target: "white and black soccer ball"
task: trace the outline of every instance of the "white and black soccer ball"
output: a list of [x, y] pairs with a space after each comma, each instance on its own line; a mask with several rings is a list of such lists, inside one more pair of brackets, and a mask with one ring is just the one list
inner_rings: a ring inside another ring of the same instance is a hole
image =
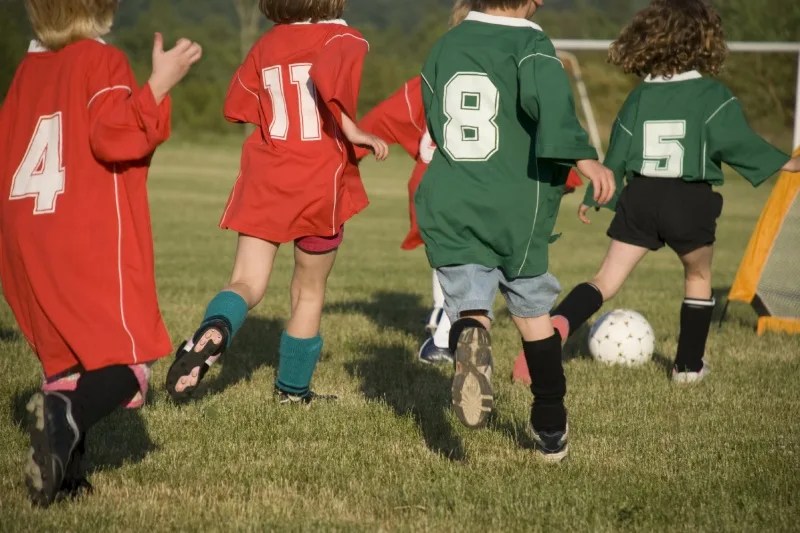
[[634, 366], [642, 365], [651, 359], [654, 351], [654, 332], [650, 324], [640, 313], [625, 309], [617, 309], [602, 315], [592, 326], [589, 336], [589, 350], [594, 359], [607, 364]]

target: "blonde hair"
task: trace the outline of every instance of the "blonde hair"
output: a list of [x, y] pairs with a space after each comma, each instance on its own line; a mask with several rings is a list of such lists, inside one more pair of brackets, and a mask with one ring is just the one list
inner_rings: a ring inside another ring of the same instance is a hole
[[108, 33], [112, 27], [114, 15], [118, 7], [119, 0], [25, 0], [25, 6], [35, 34], [37, 38], [47, 49], [55, 51], [81, 39], [91, 39], [99, 37]]
[[340, 19], [345, 9], [346, 0], [259, 0], [259, 8], [266, 17], [277, 24], [284, 24], [307, 21], [314, 23], [324, 20]]
[[456, 0], [451, 12], [449, 23], [451, 28], [459, 25], [467, 16], [472, 9], [472, 0]]

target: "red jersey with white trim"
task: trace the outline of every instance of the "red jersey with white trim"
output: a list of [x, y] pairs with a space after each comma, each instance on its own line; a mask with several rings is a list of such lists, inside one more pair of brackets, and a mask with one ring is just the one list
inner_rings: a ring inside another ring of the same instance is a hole
[[[399, 144], [416, 163], [408, 183], [410, 229], [401, 245], [401, 249], [410, 250], [423, 244], [417, 221], [414, 198], [417, 189], [436, 149], [427, 128], [421, 88], [421, 77], [417, 76], [408, 81], [397, 91], [374, 108], [358, 124], [363, 130], [378, 136], [391, 144]], [[572, 192], [582, 185], [582, 179], [572, 170], [569, 175], [566, 185], [566, 192]], [[361, 158], [367, 155], [368, 151], [359, 149], [357, 153]]]
[[224, 112], [228, 121], [253, 123], [258, 127], [245, 142], [242, 152], [240, 173], [220, 222], [220, 227], [282, 244], [306, 236], [333, 236], [346, 221], [367, 206], [368, 202], [358, 171], [353, 148], [341, 132], [341, 118], [344, 113], [354, 122], [364, 58], [370, 46], [358, 31], [337, 20], [311, 24], [278, 24], [260, 38], [234, 75], [226, 98]]
[[91, 370], [108, 366], [147, 363], [170, 353], [171, 344], [158, 307], [154, 274], [153, 244], [146, 186], [147, 172], [153, 150], [170, 135], [170, 104], [167, 98], [158, 106], [148, 86], [139, 90], [123, 52], [95, 40], [82, 40], [53, 53], [34, 44], [19, 66], [0, 113], [0, 251], [0, 278], [5, 296], [25, 336], [42, 363], [48, 378], [76, 367]]

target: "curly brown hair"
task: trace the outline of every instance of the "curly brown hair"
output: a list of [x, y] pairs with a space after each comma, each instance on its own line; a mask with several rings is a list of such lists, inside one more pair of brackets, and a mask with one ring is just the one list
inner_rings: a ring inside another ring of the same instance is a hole
[[649, 75], [669, 77], [686, 71], [697, 70], [714, 75], [718, 74], [728, 54], [728, 48], [726, 44], [719, 14], [706, 0], [653, 0], [648, 6], [636, 14], [633, 19], [621, 32], [610, 48], [608, 58], [610, 63], [620, 66], [624, 72], [636, 74], [641, 77]]
[[259, 0], [259, 8], [266, 17], [277, 24], [287, 24], [308, 21], [315, 23], [321, 21], [341, 18], [345, 9], [346, 0]]

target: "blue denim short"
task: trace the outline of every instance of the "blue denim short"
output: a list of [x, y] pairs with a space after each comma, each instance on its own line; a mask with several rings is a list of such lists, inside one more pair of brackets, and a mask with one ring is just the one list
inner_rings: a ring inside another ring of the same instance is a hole
[[558, 280], [549, 273], [534, 277], [525, 277], [509, 280], [500, 269], [473, 264], [441, 267], [436, 270], [445, 296], [445, 310], [452, 322], [456, 321], [462, 312], [479, 310], [486, 311], [490, 319], [493, 319], [493, 305], [498, 288], [505, 299], [510, 313], [514, 316], [524, 318], [536, 318], [548, 314], [553, 307], [561, 289]]

